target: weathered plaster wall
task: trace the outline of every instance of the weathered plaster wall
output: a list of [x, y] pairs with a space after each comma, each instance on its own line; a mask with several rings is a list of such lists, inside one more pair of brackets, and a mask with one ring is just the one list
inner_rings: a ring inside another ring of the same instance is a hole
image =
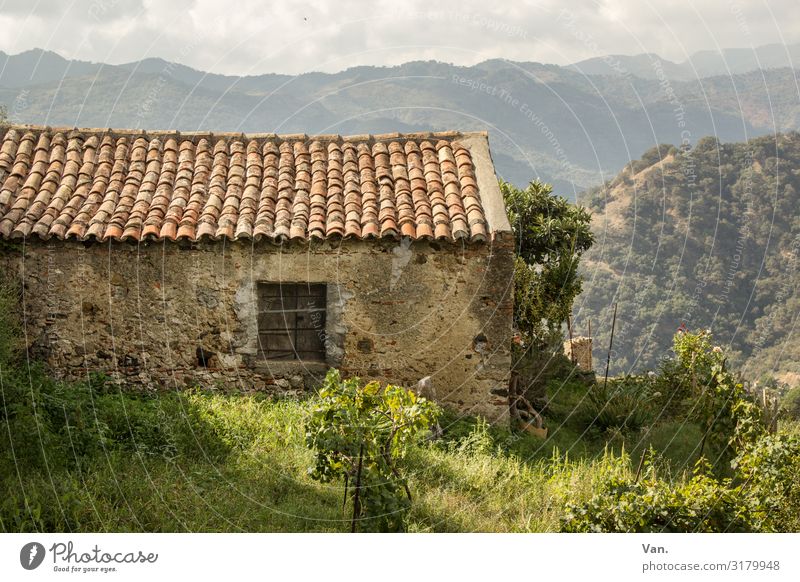
[[[411, 385], [424, 376], [432, 375], [437, 398], [447, 405], [498, 421], [508, 413], [505, 396], [510, 364], [509, 341], [512, 318], [511, 286], [513, 242], [502, 236], [493, 243], [466, 247], [426, 242], [326, 242], [277, 246], [267, 243], [209, 243], [187, 246], [171, 243], [130, 244], [27, 241], [18, 252], [5, 251], [1, 261], [6, 269], [18, 271], [24, 283], [24, 317], [30, 348], [64, 378], [85, 378], [90, 371], [104, 371], [129, 385], [149, 389], [195, 385], [244, 390], [298, 391], [310, 388], [332, 364], [347, 374]], [[256, 328], [255, 283], [260, 281], [323, 282], [329, 285], [326, 337], [328, 360], [325, 365], [265, 361], [259, 356]], [[207, 369], [198, 364], [196, 353], [198, 347], [214, 354]]]

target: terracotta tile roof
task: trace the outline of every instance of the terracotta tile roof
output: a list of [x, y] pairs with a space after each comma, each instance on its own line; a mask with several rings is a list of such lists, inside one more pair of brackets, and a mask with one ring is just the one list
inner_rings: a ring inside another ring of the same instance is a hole
[[7, 238], [31, 237], [86, 240], [213, 239], [269, 238], [277, 241], [291, 239], [323, 239], [335, 236], [363, 238], [404, 236], [429, 239], [485, 241], [489, 234], [471, 153], [457, 132], [340, 137], [336, 136], [149, 133], [130, 131], [60, 129], [10, 126], [0, 129], [0, 237]]

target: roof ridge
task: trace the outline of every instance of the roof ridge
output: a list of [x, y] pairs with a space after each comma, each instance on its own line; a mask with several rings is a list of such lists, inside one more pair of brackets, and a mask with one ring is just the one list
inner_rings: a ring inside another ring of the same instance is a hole
[[413, 141], [431, 139], [451, 141], [472, 136], [488, 137], [488, 130], [466, 131], [453, 130], [441, 131], [423, 131], [402, 133], [360, 134], [345, 135], [335, 134], [312, 134], [298, 133], [290, 134], [233, 132], [162, 130], [153, 130], [129, 128], [83, 128], [75, 126], [58, 126], [4, 123], [0, 125], [0, 140], [10, 130], [29, 132], [36, 134], [46, 132], [76, 134], [99, 134], [114, 137], [148, 137], [152, 138], [169, 137], [182, 137], [190, 139], [225, 139], [238, 138], [244, 140], [287, 142], [303, 141], [307, 142], [316, 141], [344, 143], [348, 142], [373, 143], [391, 141]]

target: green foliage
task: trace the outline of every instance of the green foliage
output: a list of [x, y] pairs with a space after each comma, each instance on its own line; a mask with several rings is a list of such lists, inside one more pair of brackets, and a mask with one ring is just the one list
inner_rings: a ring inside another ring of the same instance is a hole
[[762, 532], [796, 531], [800, 526], [800, 485], [796, 479], [800, 467], [800, 438], [796, 435], [779, 434], [762, 436], [744, 446], [732, 464], [737, 472], [731, 477], [721, 479], [710, 475], [708, 463], [703, 459], [698, 461], [691, 479], [677, 484], [658, 478], [652, 464], [646, 466], [643, 479], [638, 481], [625, 474], [607, 476], [593, 497], [587, 503], [569, 504], [561, 525], [562, 531], [577, 532]]
[[[761, 416], [761, 411], [741, 384], [726, 368], [722, 350], [712, 346], [710, 333], [703, 331], [695, 333], [682, 331], [675, 335], [675, 365], [673, 369], [690, 378], [695, 416], [705, 431], [703, 441], [718, 452], [713, 469], [722, 476], [713, 476], [711, 463], [701, 456], [690, 480], [676, 483], [657, 478], [652, 463], [645, 470], [645, 479], [609, 478], [589, 502], [570, 506], [561, 526], [564, 531], [606, 531], [629, 532], [680, 531], [711, 532], [734, 531], [781, 531], [797, 527], [800, 513], [800, 490], [796, 478], [800, 465], [800, 438], [796, 435], [767, 435]], [[721, 460], [730, 460], [731, 475]]]
[[622, 378], [609, 380], [608, 384], [600, 383], [591, 389], [581, 410], [586, 426], [591, 426], [602, 431], [606, 431], [611, 429], [637, 431], [649, 424], [655, 416], [655, 411], [653, 405], [654, 382], [646, 376], [629, 376]]
[[343, 478], [346, 498], [349, 490], [353, 505], [353, 529], [358, 519], [362, 528], [375, 531], [402, 531], [405, 527], [404, 516], [411, 502], [411, 495], [406, 480], [396, 466], [405, 459], [411, 446], [419, 440], [437, 416], [438, 410], [435, 405], [411, 391], [398, 386], [388, 385], [382, 388], [377, 381], [362, 386], [358, 378], [342, 380], [338, 370], [331, 370], [326, 377], [307, 425], [307, 445], [315, 451], [315, 462], [311, 472], [311, 478], [326, 483]]
[[39, 366], [32, 366], [27, 370], [9, 369], [2, 372], [2, 408], [0, 412], [0, 462], [22, 468], [79, 469], [98, 456], [114, 451], [124, 451], [167, 459], [179, 456], [221, 458], [231, 450], [232, 445], [219, 437], [224, 431], [209, 423], [209, 413], [201, 414], [198, 402], [202, 397], [199, 393], [165, 393], [148, 395], [122, 391], [98, 375], [85, 382], [65, 383], [50, 379]]
[[17, 314], [19, 305], [18, 288], [14, 281], [9, 280], [4, 273], [0, 273], [0, 321], [0, 369], [6, 369], [13, 364], [19, 354], [22, 345], [21, 340], [20, 326]]
[[800, 420], [800, 386], [792, 388], [786, 392], [781, 401], [781, 411], [784, 416], [792, 420]]
[[658, 478], [652, 464], [645, 468], [643, 480], [631, 479], [629, 475], [612, 475], [604, 481], [597, 492], [586, 504], [569, 504], [562, 523], [562, 531], [569, 532], [740, 532], [753, 531], [755, 527], [748, 507], [737, 489], [731, 487], [728, 480], [721, 482], [706, 474], [707, 466], [699, 461], [692, 477], [687, 482], [672, 486], [668, 481]]
[[800, 473], [800, 435], [775, 434], [763, 436], [751, 444], [747, 445], [734, 461], [740, 491], [750, 506], [758, 531], [800, 531], [800, 482], [797, 477]]
[[735, 448], [753, 442], [764, 433], [761, 410], [739, 380], [726, 367], [726, 360], [720, 347], [712, 346], [711, 333], [705, 330], [694, 333], [680, 331], [674, 337], [674, 350], [677, 356], [677, 363], [686, 381], [690, 382], [694, 402], [691, 414], [705, 428], [707, 442], [720, 452], [719, 461], [730, 461]]
[[517, 244], [517, 259], [515, 265], [515, 323], [526, 345], [547, 345], [547, 338], [557, 331], [570, 314], [573, 300], [581, 292], [581, 281], [577, 270], [580, 257], [592, 244], [594, 239], [589, 227], [591, 218], [587, 210], [569, 203], [566, 199], [552, 194], [552, 187], [536, 180], [523, 190], [505, 182], [499, 183]]
[[[137, 409], [163, 408], [168, 418], [159, 422], [174, 435], [175, 449], [158, 445], [165, 442], [155, 437], [147, 447], [133, 443], [130, 436], [106, 439], [106, 449], [83, 455], [78, 462], [59, 460], [65, 448], [46, 448], [47, 465], [25, 461], [21, 456], [41, 446], [32, 424], [30, 447], [18, 447], [18, 463], [0, 460], [0, 531], [130, 531], [143, 532], [166, 531], [317, 531], [342, 532], [350, 529], [350, 517], [341, 515], [342, 489], [314, 481], [307, 472], [315, 456], [306, 446], [304, 424], [314, 403], [196, 392], [148, 397], [122, 396], [112, 384], [95, 382], [92, 393], [102, 418], [110, 415], [104, 411], [109, 398], [123, 398], [130, 418], [155, 418]], [[547, 441], [487, 424], [478, 418], [444, 413], [439, 421], [445, 431], [442, 439], [410, 446], [402, 466], [415, 500], [405, 518], [408, 530], [433, 532], [480, 531], [557, 531], [568, 507], [583, 507], [614, 477], [632, 483], [639, 454], [632, 451], [639, 438], [631, 432], [624, 442], [630, 456], [606, 449], [603, 439], [588, 438], [568, 420], [588, 388], [578, 382], [551, 386], [560, 410], [552, 416], [567, 419], [553, 424]], [[787, 495], [769, 503], [769, 507], [786, 507], [768, 527], [782, 531], [798, 531]], [[653, 469], [643, 471], [644, 480], [654, 475], [670, 486], [681, 486], [683, 479], [673, 476], [659, 457], [651, 457]], [[785, 475], [798, 475], [796, 444], [783, 455], [757, 453], [774, 459], [772, 468], [785, 467]], [[767, 492], [782, 490], [765, 482], [746, 499], [748, 508]], [[749, 487], [746, 476], [735, 476], [734, 486], [741, 484], [743, 496]], [[60, 386], [64, 402], [80, 397], [69, 395], [69, 384]], [[676, 467], [687, 456], [680, 450], [673, 458]], [[134, 419], [133, 434], [143, 434], [144, 428]], [[696, 428], [687, 437], [700, 442]], [[84, 395], [88, 387], [70, 385]], [[168, 403], [176, 397], [173, 417]], [[754, 475], [773, 473], [755, 469]], [[124, 427], [122, 412], [117, 421]]]

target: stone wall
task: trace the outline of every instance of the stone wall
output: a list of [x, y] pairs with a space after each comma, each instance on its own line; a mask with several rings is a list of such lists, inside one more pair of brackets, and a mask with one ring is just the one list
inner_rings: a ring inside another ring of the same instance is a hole
[[592, 352], [592, 338], [580, 336], [566, 341], [563, 344], [565, 356], [575, 363], [580, 369], [588, 372], [593, 371]]
[[[4, 252], [1, 261], [7, 272], [16, 270], [24, 282], [23, 304], [25, 327], [31, 353], [44, 359], [58, 376], [77, 380], [94, 371], [105, 372], [133, 389], [172, 389], [189, 385], [247, 391], [298, 392], [312, 388], [330, 366], [339, 367], [346, 374], [411, 385], [424, 376], [431, 376], [439, 401], [464, 412], [483, 414], [495, 422], [507, 415], [506, 391], [510, 365], [509, 341], [512, 319], [513, 242], [504, 235], [491, 244], [461, 246], [428, 242], [345, 241], [292, 244], [210, 242], [194, 245], [174, 243], [90, 243], [32, 240]], [[258, 352], [255, 283], [260, 282], [323, 282], [329, 284], [325, 363], [267, 362]], [[199, 347], [209, 356], [203, 367], [196, 356]]]

